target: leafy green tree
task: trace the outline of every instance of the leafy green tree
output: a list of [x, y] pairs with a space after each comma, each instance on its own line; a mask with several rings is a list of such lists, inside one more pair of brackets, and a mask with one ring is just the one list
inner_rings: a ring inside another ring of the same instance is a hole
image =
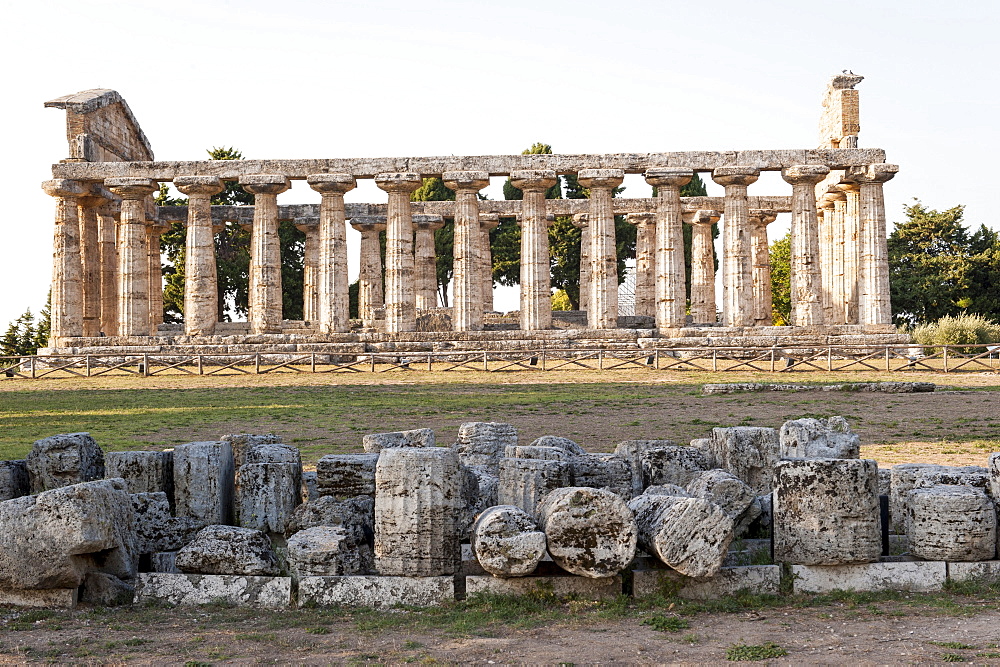
[[[449, 218], [441, 229], [435, 230], [434, 238], [435, 242], [437, 290], [441, 304], [447, 307], [449, 303], [448, 287], [453, 275], [454, 233], [454, 223]], [[423, 185], [411, 194], [411, 201], [455, 201], [455, 192], [444, 185], [442, 179], [434, 177], [423, 179]]]
[[783, 237], [770, 244], [769, 254], [771, 268], [772, 312], [773, 324], [777, 326], [786, 326], [790, 324], [791, 301], [790, 296], [790, 276], [791, 236], [790, 232]]

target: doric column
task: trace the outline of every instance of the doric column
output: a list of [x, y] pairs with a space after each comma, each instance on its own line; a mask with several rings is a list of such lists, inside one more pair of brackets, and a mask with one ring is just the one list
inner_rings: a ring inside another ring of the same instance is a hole
[[845, 230], [845, 224], [846, 196], [838, 190], [833, 190], [824, 195], [824, 201], [829, 201], [833, 206], [830, 219], [830, 225], [832, 237], [831, 256], [832, 263], [831, 276], [831, 319], [826, 320], [826, 324], [845, 324], [846, 302], [845, 255], [846, 251]]
[[588, 314], [588, 327], [598, 329], [613, 329], [617, 327], [618, 315], [618, 283], [615, 223], [612, 200], [613, 190], [623, 182], [624, 172], [619, 169], [586, 169], [579, 172], [578, 181], [583, 187], [590, 188], [589, 211], [591, 283], [592, 287], [590, 296]]
[[750, 210], [749, 218], [751, 226], [751, 255], [753, 266], [754, 310], [754, 326], [771, 326], [773, 322], [772, 308], [773, 302], [771, 280], [771, 269], [767, 225], [776, 220], [778, 215], [768, 210]]
[[490, 237], [490, 232], [498, 227], [500, 222], [498, 213], [479, 213], [479, 221], [481, 236], [479, 250], [481, 259], [480, 263], [481, 285], [481, 304], [484, 312], [492, 312], [494, 307], [493, 300], [493, 292], [492, 257]]
[[147, 240], [149, 284], [149, 322], [151, 335], [156, 335], [159, 324], [163, 323], [163, 280], [160, 236], [168, 230], [170, 226], [151, 219], [146, 226]]
[[372, 216], [351, 218], [350, 225], [361, 234], [359, 279], [358, 314], [366, 327], [373, 327], [375, 323], [375, 310], [384, 307], [384, 298], [380, 236], [380, 232], [386, 230], [386, 223], [384, 218]]
[[295, 220], [295, 227], [305, 235], [303, 258], [303, 321], [315, 324], [318, 316], [318, 291], [317, 276], [319, 269], [319, 219], [304, 218]]
[[591, 271], [591, 244], [589, 230], [589, 214], [585, 213], [574, 214], [573, 224], [581, 230], [580, 263], [579, 294], [579, 311], [589, 312], [589, 298], [592, 290]]
[[793, 186], [791, 234], [791, 322], [793, 326], [811, 326], [824, 324], [824, 315], [822, 307], [822, 282], [820, 270], [819, 237], [816, 208], [815, 187], [830, 171], [826, 165], [795, 165], [782, 170], [782, 178]]
[[725, 222], [723, 232], [723, 320], [727, 327], [752, 326], [754, 317], [752, 283], [752, 266], [748, 220], [749, 207], [746, 189], [759, 178], [759, 169], [747, 166], [718, 167], [713, 173], [713, 181], [725, 187], [724, 212]]
[[[626, 220], [637, 227], [636, 242], [635, 294], [634, 315], [654, 318], [656, 314], [656, 245], [657, 217], [654, 213], [645, 212], [628, 214]], [[682, 278], [681, 285], [681, 294], [683, 295], [684, 285]], [[683, 260], [681, 265], [683, 277]]]
[[888, 260], [886, 242], [886, 227], [883, 191], [883, 184], [894, 177], [898, 170], [898, 165], [881, 163], [849, 170], [849, 178], [860, 186], [861, 254], [861, 286], [859, 304], [859, 323], [869, 325], [891, 325], [891, 313]]
[[97, 336], [101, 329], [101, 273], [98, 208], [106, 203], [105, 197], [89, 194], [77, 200], [78, 207], [81, 271], [83, 336], [88, 337]]
[[50, 345], [58, 345], [61, 338], [82, 336], [83, 330], [82, 294], [79, 237], [78, 199], [87, 192], [82, 183], [69, 180], [49, 180], [42, 183], [43, 190], [49, 195], [56, 198], [56, 208], [53, 247], [53, 268], [51, 288], [51, 312]]
[[823, 196], [817, 200], [817, 221], [819, 229], [822, 294], [822, 304], [825, 322], [831, 323], [835, 321], [833, 305], [834, 279], [834, 264], [833, 260], [834, 254], [834, 203]]
[[483, 326], [483, 289], [485, 281], [480, 278], [480, 265], [482, 261], [480, 248], [483, 244], [478, 199], [478, 191], [489, 185], [489, 173], [484, 171], [452, 171], [442, 174], [444, 185], [455, 191], [456, 200], [454, 218], [454, 245], [452, 312], [453, 329], [457, 331], [482, 330]]
[[415, 231], [414, 236], [414, 295], [415, 307], [419, 310], [425, 310], [437, 307], [437, 283], [436, 262], [435, 231], [442, 228], [445, 223], [441, 215], [412, 215], [412, 223]]
[[185, 254], [184, 316], [185, 334], [189, 336], [208, 336], [214, 333], [218, 315], [218, 297], [217, 274], [213, 224], [211, 214], [211, 197], [225, 189], [219, 178], [208, 176], [184, 176], [174, 179], [174, 186], [189, 198], [186, 231]]
[[845, 324], [854, 324], [858, 322], [861, 235], [860, 226], [860, 187], [853, 183], [842, 183], [835, 186], [846, 195], [843, 218], [844, 256], [843, 286], [845, 301]]
[[685, 271], [683, 233], [679, 189], [693, 178], [693, 173], [690, 169], [652, 168], [646, 171], [645, 180], [657, 188], [656, 257], [655, 261], [656, 281], [656, 322], [659, 329], [684, 327], [686, 320]]
[[720, 211], [700, 210], [683, 214], [683, 221], [692, 225], [691, 270], [691, 303], [690, 310], [693, 324], [715, 324], [717, 320], [717, 313], [715, 283], [715, 268], [712, 227], [721, 218]]
[[525, 331], [551, 328], [551, 293], [550, 262], [548, 238], [548, 222], [546, 214], [545, 192], [557, 182], [555, 170], [521, 170], [510, 173], [511, 184], [523, 191], [520, 221], [521, 233], [520, 296], [520, 328]]
[[118, 319], [117, 311], [118, 303], [118, 287], [117, 268], [118, 264], [117, 249], [117, 215], [114, 202], [106, 201], [98, 210], [98, 233], [100, 253], [100, 290], [101, 298], [100, 321], [100, 331], [109, 336], [117, 335]]
[[[318, 320], [318, 331], [322, 333], [348, 332], [349, 328], [349, 290], [344, 199], [344, 194], [357, 186], [354, 176], [349, 174], [328, 173], [307, 176], [307, 181], [312, 188], [321, 193], [319, 232], [318, 268], [316, 277], [318, 310], [315, 314]], [[381, 262], [378, 250], [378, 231], [375, 235], [376, 260], [378, 264], [379, 297], [381, 300]], [[370, 285], [367, 290], [370, 297]]]
[[413, 239], [413, 228], [410, 201], [410, 194], [423, 184], [420, 175], [415, 173], [383, 173], [375, 177], [377, 186], [388, 193], [386, 232], [387, 236], [385, 278], [385, 332], [390, 333], [413, 331], [416, 327]]
[[151, 335], [149, 309], [149, 261], [146, 232], [146, 198], [159, 188], [156, 182], [146, 178], [122, 177], [106, 179], [105, 186], [122, 199], [118, 232], [118, 309], [117, 335], [122, 336], [147, 336]]
[[255, 195], [255, 203], [251, 242], [251, 254], [249, 272], [249, 312], [248, 317], [251, 334], [282, 333], [282, 299], [281, 264], [277, 195], [287, 190], [291, 186], [289, 181], [284, 175], [258, 174], [242, 176], [239, 181], [244, 190]]

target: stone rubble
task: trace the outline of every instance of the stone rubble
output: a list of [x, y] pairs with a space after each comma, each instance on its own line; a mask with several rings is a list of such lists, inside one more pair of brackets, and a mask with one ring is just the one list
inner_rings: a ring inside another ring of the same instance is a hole
[[435, 436], [433, 430], [428, 428], [422, 428], [405, 431], [364, 435], [362, 443], [365, 453], [378, 453], [387, 448], [420, 447], [435, 447]]
[[840, 416], [827, 419], [816, 419], [810, 418], [787, 421], [782, 425], [779, 434], [780, 457], [785, 459], [798, 458], [835, 458], [858, 459], [860, 454], [860, 437], [852, 431], [844, 418]]
[[535, 571], [539, 563], [546, 554], [546, 534], [538, 530], [533, 519], [520, 508], [508, 505], [492, 506], [480, 514], [473, 527], [471, 544], [477, 560], [484, 570], [497, 577], [518, 577], [528, 575]]
[[264, 576], [279, 574], [278, 562], [270, 541], [265, 533], [257, 530], [223, 525], [210, 525], [200, 530], [189, 544], [177, 552], [175, 566], [184, 573]]
[[548, 552], [555, 563], [570, 573], [590, 578], [612, 577], [623, 570], [634, 558], [637, 544], [637, 527], [631, 511], [621, 497], [609, 491], [582, 487], [570, 487], [553, 490], [543, 498], [537, 509], [537, 521], [546, 536]]
[[343, 524], [334, 526], [314, 526], [298, 532], [289, 537], [287, 543], [287, 556], [290, 569], [297, 577], [316, 576], [334, 576], [367, 574], [374, 569], [374, 559], [371, 547], [358, 524]]
[[30, 482], [31, 494], [75, 484], [101, 479], [106, 475], [103, 451], [89, 433], [72, 433], [52, 436], [36, 441], [27, 456], [26, 464]]
[[907, 495], [907, 508], [906, 531], [909, 538], [909, 551], [912, 555], [928, 560], [959, 561], [984, 561], [994, 559], [997, 549], [997, 514], [994, 504], [982, 489], [950, 484], [938, 484], [932, 486], [912, 489]]

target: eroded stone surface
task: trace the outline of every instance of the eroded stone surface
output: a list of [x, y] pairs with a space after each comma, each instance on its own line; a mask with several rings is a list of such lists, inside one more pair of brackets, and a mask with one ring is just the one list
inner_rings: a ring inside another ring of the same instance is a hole
[[32, 493], [38, 493], [48, 490], [103, 478], [105, 474], [104, 457], [101, 449], [89, 433], [83, 432], [51, 436], [35, 442], [27, 457], [26, 462]]
[[317, 463], [317, 488], [320, 495], [329, 495], [339, 497], [351, 497], [359, 495], [375, 495], [375, 469], [379, 453], [371, 454], [334, 454], [323, 456]]
[[626, 460], [614, 454], [586, 454], [575, 456], [570, 459], [572, 474], [572, 485], [580, 487], [588, 487], [606, 489], [618, 495], [627, 501], [633, 496], [633, 482], [632, 469]]
[[229, 434], [221, 436], [220, 441], [229, 443], [232, 451], [234, 462], [234, 468], [238, 468], [244, 464], [244, 457], [247, 449], [256, 445], [280, 443], [282, 438], [274, 434], [245, 434]]
[[860, 437], [853, 432], [845, 419], [839, 415], [828, 419], [817, 419], [809, 418], [787, 421], [782, 425], [779, 435], [780, 457], [785, 458], [842, 458], [857, 459], [860, 454]]
[[371, 571], [374, 566], [372, 549], [359, 526], [350, 524], [343, 524], [335, 526], [315, 526], [296, 533], [289, 538], [287, 543], [288, 555], [288, 562], [292, 572], [298, 577], [315, 576], [335, 576], [365, 574]]
[[637, 535], [636, 523], [629, 508], [621, 497], [609, 491], [583, 487], [569, 487], [550, 492], [540, 503], [537, 510], [538, 524], [546, 534], [548, 551], [555, 563], [568, 572], [590, 578], [610, 577], [619, 573], [631, 562], [635, 555]]
[[947, 579], [946, 563], [941, 561], [894, 562], [838, 565], [791, 565], [794, 593], [827, 593], [835, 590], [858, 591], [870, 591], [893, 590], [919, 592], [941, 591]]
[[374, 497], [362, 495], [340, 501], [332, 496], [323, 496], [298, 506], [295, 510], [286, 528], [286, 537], [313, 526], [355, 526], [361, 529], [369, 542], [374, 540]]
[[172, 503], [173, 499], [173, 451], [156, 452], [150, 451], [124, 451], [122, 452], [109, 452], [105, 454], [106, 477], [110, 478], [119, 477], [125, 480], [130, 494], [163, 492]]
[[906, 525], [910, 554], [929, 560], [962, 561], [976, 561], [992, 559], [996, 555], [997, 541], [997, 516], [994, 504], [981, 489], [955, 485], [937, 485], [910, 491], [907, 496], [907, 507], [908, 513]]
[[510, 458], [518, 458], [550, 460], [567, 461], [573, 456], [565, 450], [557, 447], [540, 446], [510, 446], [505, 449], [504, 456]]
[[615, 448], [615, 454], [627, 461], [632, 473], [632, 496], [641, 494], [646, 485], [643, 478], [641, 458], [643, 452], [653, 449], [661, 449], [676, 446], [675, 442], [668, 440], [627, 440], [617, 444]]
[[207, 525], [231, 523], [233, 516], [235, 475], [233, 451], [229, 442], [223, 441], [195, 442], [177, 446], [174, 450], [174, 497], [177, 516], [186, 516]]
[[504, 455], [507, 447], [516, 447], [518, 441], [516, 428], [510, 424], [499, 422], [468, 422], [460, 425], [457, 441], [454, 446], [459, 455], [461, 463], [468, 466], [488, 466], [495, 476], [498, 471], [498, 459]]
[[136, 552], [140, 554], [148, 554], [165, 551], [173, 551], [179, 549], [190, 541], [201, 527], [198, 522], [189, 518], [172, 516], [167, 496], [164, 492], [130, 494], [134, 515], [134, 523]]
[[546, 534], [539, 531], [532, 517], [519, 508], [507, 505], [492, 507], [480, 514], [472, 529], [472, 546], [478, 561], [484, 570], [497, 577], [518, 577], [530, 574], [534, 571], [546, 552]]
[[276, 608], [290, 606], [292, 599], [292, 578], [285, 577], [151, 573], [141, 573], [136, 584], [136, 602], [156, 601], [176, 605], [226, 604]]
[[582, 455], [587, 453], [582, 446], [567, 438], [557, 436], [547, 435], [538, 438], [529, 444], [533, 447], [555, 447], [563, 450], [567, 452], [571, 455]]
[[[283, 533], [295, 509], [301, 502], [301, 463], [247, 463], [239, 469], [239, 478], [237, 488], [237, 504], [240, 526], [272, 533]], [[249, 454], [245, 460], [251, 460]]]
[[[712, 469], [698, 474], [687, 485], [686, 490], [691, 496], [705, 499], [717, 505], [728, 515], [737, 521], [743, 518], [752, 511], [756, 497], [752, 489], [745, 483], [730, 473], [721, 469]], [[756, 513], [750, 520], [756, 517], [760, 512], [758, 504]]]
[[178, 551], [175, 561], [176, 566], [184, 573], [201, 574], [268, 576], [278, 574], [278, 564], [269, 539], [263, 532], [251, 529], [220, 525], [210, 525], [199, 531], [193, 541]]
[[368, 607], [386, 609], [399, 605], [418, 606], [436, 606], [455, 600], [454, 576], [407, 577], [401, 576], [344, 576], [340, 577], [304, 577], [299, 582], [298, 606], [345, 606]]
[[85, 577], [80, 592], [80, 601], [90, 604], [103, 607], [128, 605], [132, 604], [135, 594], [135, 588], [133, 584], [110, 574], [98, 572], [89, 572]]
[[685, 498], [676, 496], [644, 494], [635, 498], [628, 504], [635, 516], [640, 546], [680, 573], [692, 577], [701, 578], [713, 576], [723, 565], [735, 528], [734, 520], [723, 509], [703, 498]]
[[643, 482], [645, 486], [669, 484], [684, 486], [698, 474], [708, 468], [707, 462], [701, 452], [693, 448], [681, 446], [647, 449], [640, 454]]
[[27, 495], [31, 492], [26, 460], [10, 460], [8, 461], [0, 461], [0, 501], [7, 500]]
[[498, 501], [500, 505], [513, 505], [519, 507], [532, 516], [536, 516], [537, 505], [543, 497], [553, 490], [570, 486], [572, 471], [570, 464], [566, 461], [538, 459], [505, 458], [500, 460], [499, 472]]
[[746, 483], [759, 495], [771, 491], [775, 464], [778, 460], [779, 442], [778, 432], [774, 429], [761, 427], [733, 427], [729, 428], [714, 428], [712, 436], [712, 452], [715, 465], [727, 470]]
[[552, 576], [531, 576], [511, 578], [500, 578], [492, 576], [473, 576], [466, 577], [466, 592], [467, 596], [485, 593], [500, 595], [510, 595], [553, 594], [557, 596], [571, 596], [575, 599], [586, 600], [612, 600], [622, 595], [622, 578], [618, 576], [604, 577], [597, 579], [583, 577], [562, 575]]
[[242, 465], [273, 463], [284, 463], [295, 464], [301, 468], [301, 453], [297, 447], [280, 443], [252, 443], [244, 451]]
[[396, 432], [370, 434], [363, 436], [363, 448], [366, 453], [378, 453], [384, 448], [427, 447], [435, 447], [435, 438], [433, 430], [427, 428]]
[[706, 579], [697, 580], [686, 578], [670, 570], [653, 569], [633, 571], [633, 596], [637, 598], [654, 595], [675, 596], [687, 599], [706, 600], [720, 599], [733, 596], [744, 590], [757, 594], [778, 595], [780, 588], [780, 566], [774, 565], [724, 567], [713, 576]]

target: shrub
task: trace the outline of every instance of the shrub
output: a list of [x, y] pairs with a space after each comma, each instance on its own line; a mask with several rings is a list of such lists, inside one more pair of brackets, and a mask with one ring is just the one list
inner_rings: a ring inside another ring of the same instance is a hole
[[[1000, 324], [978, 314], [962, 314], [957, 316], [945, 316], [936, 322], [919, 325], [913, 331], [913, 338], [919, 345], [977, 345], [1000, 342]], [[969, 348], [960, 350], [965, 353], [981, 351]]]

